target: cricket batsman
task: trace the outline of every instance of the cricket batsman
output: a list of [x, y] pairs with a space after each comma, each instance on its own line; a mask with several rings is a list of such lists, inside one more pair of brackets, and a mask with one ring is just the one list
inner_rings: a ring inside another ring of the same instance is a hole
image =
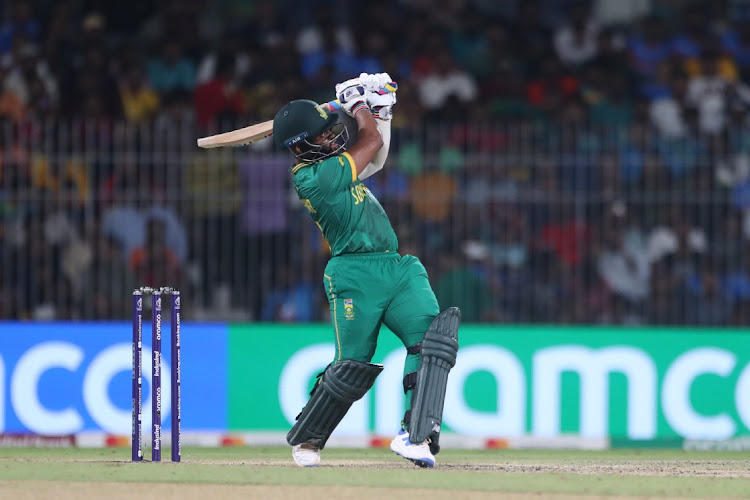
[[323, 282], [329, 302], [335, 343], [335, 358], [319, 376], [310, 397], [287, 436], [294, 460], [300, 466], [317, 466], [326, 441], [354, 402], [362, 398], [373, 385], [384, 366], [370, 363], [375, 350], [379, 331], [383, 323], [398, 336], [407, 350], [403, 383], [407, 408], [398, 433], [390, 445], [391, 450], [421, 467], [435, 466], [448, 373], [455, 363], [458, 347], [459, 308], [451, 307], [441, 313], [424, 267], [417, 257], [399, 254], [397, 237], [383, 208], [361, 181], [382, 168], [387, 156], [390, 142], [390, 122], [396, 98], [395, 87], [387, 73], [363, 75], [336, 85], [335, 91], [342, 110], [356, 120], [358, 140], [347, 149], [348, 130], [316, 103], [308, 100], [294, 100], [280, 109], [273, 120], [273, 135], [279, 147], [287, 148], [297, 160], [290, 170], [297, 195], [331, 247], [331, 258], [326, 267]]

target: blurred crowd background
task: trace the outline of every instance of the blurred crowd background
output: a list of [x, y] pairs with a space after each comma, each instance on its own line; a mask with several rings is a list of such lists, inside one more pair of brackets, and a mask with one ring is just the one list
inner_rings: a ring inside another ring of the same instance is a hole
[[582, 324], [747, 325], [750, 312], [750, 2], [743, 0], [441, 0], [328, 1], [172, 0], [93, 1], [15, 0], [3, 2], [0, 21], [0, 319], [116, 319], [129, 317], [131, 290], [138, 286], [177, 286], [183, 291], [185, 316], [197, 320], [326, 321], [330, 316], [321, 278], [329, 250], [289, 186], [290, 155], [273, 149], [271, 140], [246, 148], [199, 150], [194, 139], [272, 118], [278, 108], [291, 99], [332, 100], [334, 84], [363, 72], [389, 72], [399, 84], [390, 157], [384, 170], [366, 182], [389, 213], [404, 252], [423, 259], [441, 306], [461, 306], [465, 321]]

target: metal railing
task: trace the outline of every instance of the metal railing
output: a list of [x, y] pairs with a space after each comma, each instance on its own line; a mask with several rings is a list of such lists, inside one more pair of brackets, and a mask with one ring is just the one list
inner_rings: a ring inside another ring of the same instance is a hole
[[[394, 125], [391, 154], [384, 170], [365, 182], [387, 211], [400, 239], [401, 251], [422, 258], [442, 307], [460, 305], [466, 320], [523, 323], [747, 324], [750, 293], [750, 252], [748, 246], [750, 195], [750, 129], [735, 127], [719, 136], [660, 137], [650, 127], [513, 122], [509, 123]], [[159, 283], [179, 288], [190, 307], [185, 312], [190, 319], [326, 321], [329, 313], [321, 277], [328, 256], [325, 242], [290, 188], [290, 155], [273, 150], [271, 140], [246, 148], [199, 150], [194, 141], [201, 133], [191, 121], [165, 118], [138, 125], [120, 122], [50, 121], [0, 126], [0, 319], [127, 319], [132, 288]], [[228, 130], [239, 124], [223, 123], [218, 130]]]

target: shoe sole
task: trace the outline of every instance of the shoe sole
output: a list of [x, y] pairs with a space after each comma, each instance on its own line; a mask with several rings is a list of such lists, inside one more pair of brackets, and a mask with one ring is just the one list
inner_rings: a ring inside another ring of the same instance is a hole
[[433, 468], [435, 463], [424, 460], [418, 459], [414, 459], [406, 457], [393, 450], [391, 450], [394, 454], [411, 462], [421, 468]]
[[295, 460], [295, 464], [298, 466], [303, 467], [319, 467], [320, 464], [312, 464], [308, 465], [297, 463]]

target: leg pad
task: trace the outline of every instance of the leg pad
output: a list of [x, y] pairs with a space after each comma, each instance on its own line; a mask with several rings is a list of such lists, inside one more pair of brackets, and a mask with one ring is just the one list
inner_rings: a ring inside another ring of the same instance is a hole
[[412, 407], [410, 413], [406, 418], [411, 442], [420, 443], [429, 438], [433, 454], [439, 451], [438, 439], [440, 431], [448, 377], [449, 372], [455, 364], [458, 350], [458, 332], [461, 316], [459, 308], [453, 307], [442, 312], [434, 319], [421, 344], [421, 361], [416, 377], [412, 398]]
[[291, 445], [310, 443], [322, 449], [333, 431], [343, 418], [353, 403], [363, 397], [371, 387], [382, 370], [384, 366], [351, 360], [345, 360], [339, 363], [328, 366], [311, 392], [311, 398], [298, 417], [297, 421], [287, 436], [287, 442]]

